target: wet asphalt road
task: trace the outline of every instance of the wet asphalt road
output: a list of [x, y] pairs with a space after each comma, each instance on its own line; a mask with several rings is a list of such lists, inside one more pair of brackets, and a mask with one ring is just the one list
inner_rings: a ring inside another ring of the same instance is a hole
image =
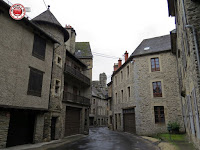
[[137, 136], [127, 133], [121, 132], [117, 132], [109, 130], [105, 127], [101, 128], [92, 128], [91, 127], [89, 136], [78, 141], [68, 144], [50, 150], [158, 150], [158, 148], [147, 141]]

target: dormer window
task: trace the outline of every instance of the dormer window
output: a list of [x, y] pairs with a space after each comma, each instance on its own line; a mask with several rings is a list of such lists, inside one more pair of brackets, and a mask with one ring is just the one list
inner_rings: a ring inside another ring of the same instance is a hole
[[150, 47], [145, 47], [144, 50], [146, 51], [150, 49]]

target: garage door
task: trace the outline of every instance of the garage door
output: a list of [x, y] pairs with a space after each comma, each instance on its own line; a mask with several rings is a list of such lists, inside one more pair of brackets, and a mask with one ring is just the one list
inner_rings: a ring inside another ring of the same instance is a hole
[[79, 109], [71, 107], [66, 107], [66, 111], [65, 126], [65, 136], [73, 135], [75, 134], [79, 134], [80, 132], [80, 113], [81, 109]]
[[30, 143], [34, 142], [33, 141], [34, 124], [35, 122], [35, 115], [31, 113], [24, 111], [14, 111], [12, 112], [11, 112], [9, 128], [8, 132], [7, 143], [7, 147], [19, 145]]
[[125, 109], [127, 110], [123, 110], [123, 114], [124, 124], [124, 130], [125, 132], [134, 133], [135, 135], [136, 131], [135, 118], [135, 110], [133, 109]]

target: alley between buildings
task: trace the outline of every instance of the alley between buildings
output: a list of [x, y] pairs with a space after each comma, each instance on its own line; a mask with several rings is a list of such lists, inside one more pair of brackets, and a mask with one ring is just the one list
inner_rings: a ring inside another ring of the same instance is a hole
[[47, 150], [157, 150], [160, 149], [151, 143], [139, 137], [132, 134], [121, 132], [112, 131], [105, 127], [100, 127], [102, 128], [92, 128], [91, 127], [89, 136], [78, 141], [55, 148], [51, 148]]

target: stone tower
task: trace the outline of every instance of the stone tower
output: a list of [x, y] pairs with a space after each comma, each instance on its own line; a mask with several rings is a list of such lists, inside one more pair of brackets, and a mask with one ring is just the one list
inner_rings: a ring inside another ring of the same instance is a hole
[[106, 88], [107, 81], [107, 77], [105, 73], [101, 73], [99, 76], [99, 79], [101, 87]]

